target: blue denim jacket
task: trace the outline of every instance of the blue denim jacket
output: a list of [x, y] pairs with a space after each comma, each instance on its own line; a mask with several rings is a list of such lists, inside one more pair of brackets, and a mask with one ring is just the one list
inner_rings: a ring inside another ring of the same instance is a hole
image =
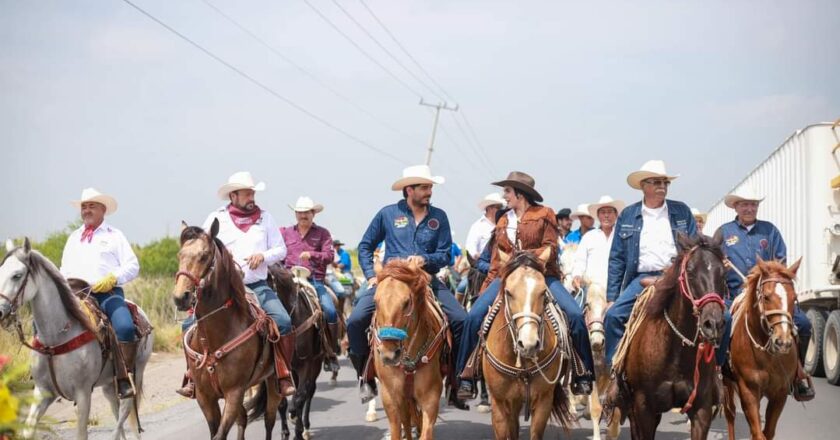
[[[724, 251], [728, 258], [735, 267], [745, 275], [755, 266], [757, 253], [764, 261], [775, 260], [785, 261], [787, 256], [786, 245], [778, 229], [771, 222], [757, 220], [754, 227], [749, 231], [736, 219], [719, 227], [724, 239]], [[737, 296], [741, 291], [743, 283], [742, 279], [733, 269], [727, 272], [727, 284], [731, 297]]]
[[373, 251], [384, 239], [385, 245], [384, 263], [393, 258], [406, 258], [410, 256], [422, 256], [425, 260], [424, 270], [433, 275], [449, 264], [452, 241], [448, 218], [444, 211], [429, 205], [429, 213], [419, 224], [415, 224], [414, 216], [404, 199], [397, 203], [384, 207], [375, 216], [368, 227], [358, 247], [359, 263], [367, 280], [375, 275], [373, 264]]
[[[610, 252], [608, 273], [607, 294], [608, 301], [615, 301], [623, 289], [638, 276], [640, 234], [643, 221], [641, 209], [643, 205], [641, 201], [625, 208], [617, 219], [615, 233]], [[685, 204], [678, 201], [666, 200], [671, 225], [676, 244], [676, 233], [681, 232], [693, 237], [697, 232], [696, 223], [689, 207]]]
[[495, 241], [492, 237], [485, 247], [476, 263], [476, 267], [478, 270], [486, 275], [489, 272], [491, 263], [492, 249]]

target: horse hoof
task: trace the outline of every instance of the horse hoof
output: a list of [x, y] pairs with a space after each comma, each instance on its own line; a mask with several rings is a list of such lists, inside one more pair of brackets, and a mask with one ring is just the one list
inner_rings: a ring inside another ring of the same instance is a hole
[[491, 410], [491, 406], [488, 404], [484, 403], [480, 403], [477, 407], [476, 409], [478, 413], [489, 413]]
[[329, 385], [332, 386], [337, 386], [337, 379], [335, 378], [331, 378], [329, 381]]
[[366, 422], [372, 423], [377, 421], [377, 417], [375, 412], [370, 412], [366, 414], [365, 418]]
[[310, 440], [312, 437], [312, 435], [310, 431], [309, 430], [305, 430], [302, 435], [303, 439], [306, 440]]

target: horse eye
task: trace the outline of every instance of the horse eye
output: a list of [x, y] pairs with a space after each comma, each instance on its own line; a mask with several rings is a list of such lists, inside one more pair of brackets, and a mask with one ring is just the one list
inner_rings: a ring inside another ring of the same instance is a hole
[[21, 273], [17, 273], [11, 278], [15, 281], [19, 281], [23, 276], [23, 274]]

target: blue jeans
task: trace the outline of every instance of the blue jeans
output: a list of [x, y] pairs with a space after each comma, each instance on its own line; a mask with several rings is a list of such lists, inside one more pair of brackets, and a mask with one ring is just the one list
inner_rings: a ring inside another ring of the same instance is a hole
[[[375, 287], [357, 297], [357, 301], [351, 314], [347, 321], [347, 329], [350, 353], [363, 361], [369, 356], [370, 349], [366, 332], [370, 326], [375, 307], [374, 297]], [[436, 277], [432, 277], [432, 289], [440, 304], [443, 311], [447, 316], [453, 336], [453, 342], [452, 353], [457, 353], [466, 317], [466, 313], [453, 295]]]
[[324, 282], [332, 289], [335, 294], [337, 298], [342, 298], [346, 296], [347, 292], [345, 288], [338, 279], [335, 275], [326, 275]]
[[[721, 339], [720, 344], [716, 352], [716, 362], [721, 366], [725, 363], [727, 358], [731, 340], [731, 332], [732, 320], [730, 311], [733, 300], [729, 299], [725, 301], [726, 305], [725, 316], [725, 324], [724, 333]], [[793, 316], [793, 320], [798, 332], [799, 344], [808, 344], [812, 330], [812, 326], [806, 314], [796, 304]], [[801, 354], [804, 350], [800, 350]]]
[[[546, 283], [559, 307], [566, 315], [574, 347], [581, 359], [589, 375], [594, 372], [594, 365], [588, 331], [581, 308], [577, 304], [559, 280], [554, 277], [546, 277]], [[502, 281], [497, 277], [485, 290], [472, 305], [464, 329], [464, 336], [457, 359], [456, 371], [460, 376], [470, 356], [478, 344], [481, 326], [490, 308], [498, 295]]]
[[628, 321], [632, 313], [633, 307], [638, 296], [644, 289], [640, 282], [642, 278], [660, 276], [663, 272], [645, 272], [638, 274], [636, 278], [631, 281], [607, 311], [604, 318], [605, 340], [605, 358], [606, 364], [610, 369], [612, 365], [612, 359], [625, 330]]
[[466, 292], [468, 285], [468, 278], [467, 276], [463, 276], [459, 282], [456, 288], [457, 293], [459, 293], [463, 294]]
[[[292, 332], [292, 324], [290, 316], [274, 291], [270, 288], [265, 280], [261, 280], [247, 285], [255, 294], [259, 302], [260, 306], [266, 313], [277, 325], [281, 335], [286, 335]], [[191, 326], [195, 323], [195, 315], [191, 314], [182, 323], [182, 331], [186, 331]]]
[[314, 286], [318, 296], [321, 307], [325, 315], [328, 324], [333, 324], [337, 323], [337, 312], [331, 296], [324, 285], [323, 281], [315, 280], [310, 280], [311, 284]]
[[132, 342], [136, 340], [135, 327], [131, 315], [125, 303], [123, 289], [120, 287], [115, 287], [111, 292], [93, 294], [101, 310], [103, 310], [108, 317], [116, 334], [118, 341], [123, 342]]

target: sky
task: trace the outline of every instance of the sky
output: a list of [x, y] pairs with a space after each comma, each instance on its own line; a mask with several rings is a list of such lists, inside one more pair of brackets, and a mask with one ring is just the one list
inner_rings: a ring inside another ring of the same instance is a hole
[[304, 194], [326, 207], [314, 220], [354, 248], [375, 212], [402, 197], [389, 189], [404, 167], [424, 162], [433, 120], [432, 110], [418, 102], [446, 102], [459, 111], [442, 111], [430, 167], [447, 182], [435, 189], [432, 203], [448, 212], [457, 243], [463, 243], [470, 224], [481, 215], [476, 205], [512, 169], [531, 173], [547, 205], [557, 209], [595, 201], [604, 193], [634, 203], [641, 195], [627, 186], [625, 177], [649, 159], [665, 160], [669, 173], [682, 175], [670, 188], [669, 197], [707, 210], [798, 128], [840, 117], [840, 59], [836, 43], [840, 1], [646, 1], [632, 2], [581, 1], [258, 0], [129, 0], [169, 27], [171, 31], [122, 0], [38, 1], [0, 1], [0, 177], [6, 207], [0, 214], [0, 237], [43, 237], [79, 218], [71, 203], [89, 185], [118, 198], [119, 210], [107, 220], [138, 244], [177, 234], [180, 220], [199, 225], [212, 210], [224, 205], [215, 192], [236, 171], [248, 170], [268, 187], [256, 200], [284, 226], [295, 222], [288, 205]]

